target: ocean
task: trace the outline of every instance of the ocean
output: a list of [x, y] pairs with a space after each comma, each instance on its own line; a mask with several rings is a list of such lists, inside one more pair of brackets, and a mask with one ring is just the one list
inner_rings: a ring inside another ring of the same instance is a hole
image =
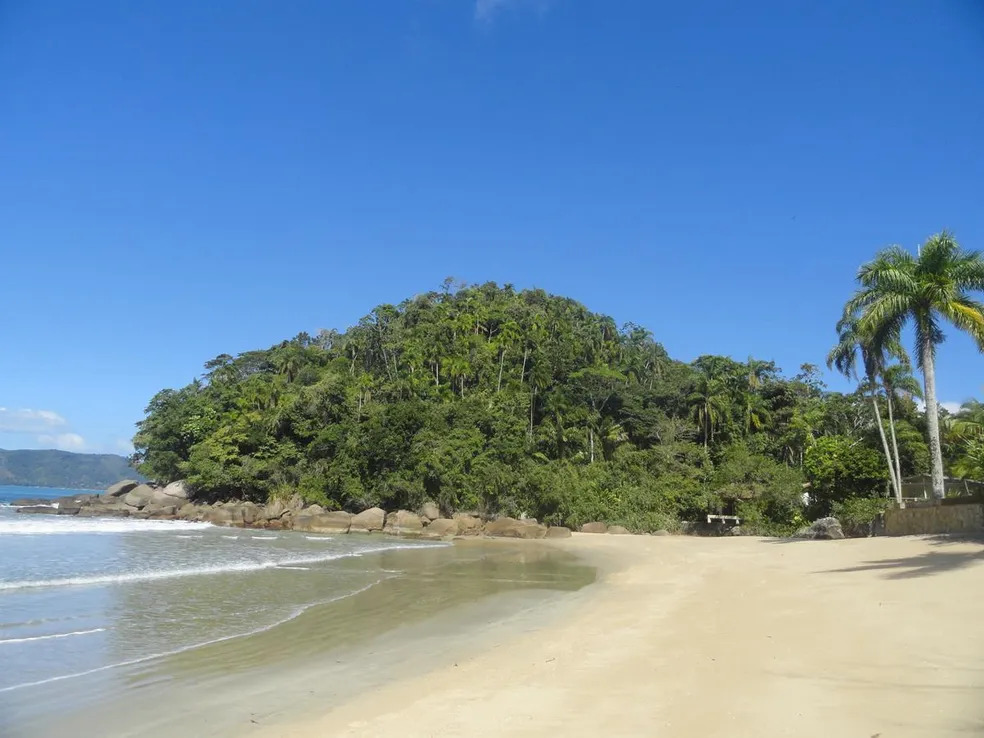
[[[302, 660], [458, 605], [509, 590], [574, 590], [591, 580], [593, 574], [552, 557], [516, 555], [514, 549], [409, 541], [378, 535], [323, 535], [214, 527], [208, 523], [85, 518], [19, 514], [8, 502], [21, 497], [58, 497], [79, 491], [0, 486], [0, 710], [0, 735], [49, 735], [59, 719], [91, 721], [91, 730], [108, 730], [97, 718], [112, 712], [122, 694], [140, 695], [140, 687], [152, 682], [159, 698], [162, 684], [198, 688], [211, 677], [227, 677], [266, 665]], [[149, 706], [138, 713], [120, 712], [113, 723], [120, 730], [152, 713]]]

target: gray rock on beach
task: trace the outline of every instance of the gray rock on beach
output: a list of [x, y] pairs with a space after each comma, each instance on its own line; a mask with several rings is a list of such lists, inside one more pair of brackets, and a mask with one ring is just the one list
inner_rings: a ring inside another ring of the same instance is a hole
[[478, 517], [469, 513], [456, 513], [452, 516], [457, 525], [457, 529], [458, 535], [479, 535], [482, 527], [482, 520]]
[[625, 535], [631, 533], [625, 527], [616, 525], [608, 527], [606, 533], [610, 535]]
[[435, 520], [441, 517], [440, 509], [436, 503], [432, 501], [426, 501], [421, 507], [419, 511], [419, 515], [431, 521]]
[[309, 514], [308, 510], [303, 510], [294, 520], [294, 529], [300, 531], [322, 533], [338, 532], [347, 533], [351, 527], [352, 513], [341, 511], [322, 512], [317, 514]]
[[569, 538], [573, 535], [570, 529], [562, 526], [551, 526], [547, 529], [545, 537], [549, 539]]
[[138, 486], [140, 484], [135, 480], [123, 480], [112, 485], [106, 489], [102, 496], [105, 498], [117, 498], [122, 497]]
[[374, 507], [352, 516], [349, 532], [361, 532], [366, 533], [382, 531], [384, 527], [386, 515], [385, 511], [378, 507]]
[[439, 538], [457, 535], [459, 530], [459, 524], [457, 520], [443, 518], [439, 518], [434, 520], [425, 528], [424, 532], [428, 537]]
[[486, 535], [494, 537], [503, 537], [527, 539], [536, 539], [545, 538], [547, 531], [546, 526], [541, 525], [534, 520], [519, 520], [509, 517], [502, 517], [488, 523], [485, 527], [484, 531]]
[[794, 537], [799, 539], [830, 540], [844, 539], [845, 537], [841, 524], [837, 518], [831, 517], [825, 517], [817, 520], [809, 526], [802, 528], [795, 533]]
[[607, 532], [608, 528], [607, 524], [603, 522], [590, 522], [582, 525], [579, 532], [586, 533], [595, 533], [602, 534]]
[[154, 495], [155, 489], [147, 484], [140, 484], [127, 493], [122, 499], [127, 505], [137, 508], [143, 508], [151, 501]]
[[415, 513], [405, 510], [399, 510], [394, 512], [387, 514], [383, 530], [387, 533], [396, 535], [419, 534], [423, 529], [423, 524], [419, 515]]

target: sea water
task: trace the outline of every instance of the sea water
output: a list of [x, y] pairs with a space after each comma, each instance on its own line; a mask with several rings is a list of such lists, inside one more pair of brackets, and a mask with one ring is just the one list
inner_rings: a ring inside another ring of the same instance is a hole
[[[162, 683], [192, 685], [192, 693], [212, 677], [225, 679], [264, 666], [314, 658], [327, 650], [492, 594], [519, 589], [574, 590], [591, 580], [594, 574], [522, 548], [465, 546], [364, 535], [326, 535], [216, 527], [205, 523], [23, 514], [8, 504], [16, 498], [62, 497], [79, 491], [0, 486], [0, 735], [51, 735], [58, 716], [73, 715], [64, 725], [109, 716], [126, 694], [140, 695], [147, 684], [155, 684], [155, 698], [134, 714], [144, 721], [161, 706], [160, 722], [170, 717], [160, 696]], [[122, 731], [134, 718], [127, 713], [111, 724]]]

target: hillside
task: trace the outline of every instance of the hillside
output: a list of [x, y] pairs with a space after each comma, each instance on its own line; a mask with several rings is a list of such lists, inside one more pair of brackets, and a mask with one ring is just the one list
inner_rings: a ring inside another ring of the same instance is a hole
[[[141, 471], [160, 482], [187, 477], [203, 499], [244, 498], [260, 502], [297, 493], [310, 502], [356, 511], [372, 506], [413, 509], [425, 499], [435, 500], [445, 511], [476, 510], [486, 514], [527, 514], [552, 523], [575, 525], [599, 518], [641, 531], [672, 526], [681, 520], [700, 520], [710, 510], [737, 510], [752, 529], [788, 529], [808, 514], [828, 511], [847, 497], [883, 494], [887, 473], [879, 457], [873, 419], [862, 395], [826, 392], [814, 366], [806, 364], [790, 378], [771, 362], [705, 355], [690, 363], [673, 360], [648, 330], [631, 323], [621, 327], [568, 298], [488, 283], [454, 290], [448, 282], [443, 290], [377, 308], [346, 332], [303, 333], [266, 350], [219, 356], [206, 364], [204, 375], [179, 390], [165, 389], [152, 398], [134, 441]], [[927, 451], [916, 426], [921, 422], [914, 403], [900, 401], [896, 410], [903, 469], [924, 468]], [[803, 510], [802, 490], [811, 481], [812, 509]]]
[[53, 450], [0, 450], [0, 485], [15, 485], [80, 489], [102, 489], [119, 480], [138, 476], [122, 456], [107, 454], [84, 454]]

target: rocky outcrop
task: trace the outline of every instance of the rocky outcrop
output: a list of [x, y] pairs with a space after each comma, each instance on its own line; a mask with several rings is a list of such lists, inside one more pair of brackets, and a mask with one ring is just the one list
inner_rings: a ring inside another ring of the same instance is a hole
[[125, 504], [138, 509], [145, 507], [153, 498], [156, 489], [147, 484], [140, 484], [127, 493], [123, 498]]
[[582, 525], [579, 532], [586, 533], [597, 533], [601, 534], [607, 532], [608, 528], [607, 524], [603, 522], [590, 522]]
[[186, 481], [182, 480], [178, 480], [169, 484], [163, 488], [163, 494], [171, 498], [183, 500], [188, 500], [190, 496], [190, 490]]
[[843, 539], [845, 536], [841, 524], [836, 517], [825, 517], [817, 520], [809, 526], [802, 528], [795, 533], [794, 537], [800, 539], [829, 540]]
[[545, 537], [549, 539], [570, 538], [572, 535], [571, 529], [560, 526], [551, 526], [547, 528]]
[[487, 524], [484, 531], [487, 536], [529, 539], [539, 539], [545, 537], [547, 530], [546, 526], [541, 525], [534, 520], [520, 520], [509, 517], [501, 517]]
[[350, 532], [360, 532], [369, 533], [383, 530], [385, 523], [386, 515], [385, 511], [377, 507], [373, 507], [353, 516], [351, 520]]
[[101, 495], [106, 498], [117, 498], [122, 497], [137, 487], [140, 483], [135, 480], [123, 480], [111, 486]]
[[481, 532], [483, 523], [479, 517], [468, 513], [456, 513], [452, 516], [457, 525], [457, 531], [458, 535], [468, 536], [479, 535]]
[[315, 514], [309, 514], [307, 510], [303, 510], [294, 520], [294, 530], [319, 533], [347, 533], [351, 527], [352, 514], [344, 511], [323, 512]]
[[432, 501], [426, 501], [421, 507], [419, 511], [420, 516], [431, 521], [435, 520], [441, 517], [440, 509], [436, 503]]
[[459, 528], [458, 521], [451, 519], [444, 519], [440, 518], [432, 521], [424, 530], [427, 537], [436, 538], [441, 538], [449, 536], [457, 536]]
[[423, 523], [420, 516], [409, 511], [403, 510], [398, 511], [387, 514], [383, 531], [393, 535], [412, 535], [421, 533], [423, 529]]

